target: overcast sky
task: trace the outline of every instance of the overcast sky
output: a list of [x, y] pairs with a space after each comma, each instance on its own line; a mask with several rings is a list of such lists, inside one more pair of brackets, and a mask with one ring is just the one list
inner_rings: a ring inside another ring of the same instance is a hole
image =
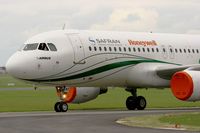
[[1, 45], [0, 54], [0, 66], [4, 66], [7, 60], [15, 51], [19, 49], [28, 38], [39, 33], [48, 31], [61, 29], [65, 22], [66, 25], [66, 29], [76, 29], [99, 30], [113, 30], [122, 31], [145, 32], [151, 32], [149, 31], [164, 33], [200, 34], [200, 0], [0, 0], [0, 47]]

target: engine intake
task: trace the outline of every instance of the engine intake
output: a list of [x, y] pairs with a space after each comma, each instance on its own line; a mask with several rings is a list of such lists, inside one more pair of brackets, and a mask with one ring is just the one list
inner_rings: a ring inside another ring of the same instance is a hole
[[173, 75], [170, 83], [171, 85], [171, 89], [174, 96], [179, 99], [185, 101], [196, 101], [200, 100], [200, 76], [199, 78], [200, 73], [199, 71], [185, 70], [187, 71], [183, 71], [177, 72]]

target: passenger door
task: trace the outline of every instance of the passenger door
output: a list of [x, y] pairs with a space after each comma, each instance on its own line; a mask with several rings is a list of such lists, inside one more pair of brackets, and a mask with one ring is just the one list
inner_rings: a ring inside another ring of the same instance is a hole
[[69, 39], [73, 47], [74, 53], [74, 63], [77, 64], [84, 64], [85, 62], [85, 57], [84, 48], [82, 43], [80, 39], [78, 34], [68, 34]]

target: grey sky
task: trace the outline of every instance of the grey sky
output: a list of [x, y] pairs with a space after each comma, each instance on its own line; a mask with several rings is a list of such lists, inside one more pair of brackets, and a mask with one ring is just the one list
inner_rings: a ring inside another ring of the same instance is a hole
[[67, 29], [77, 29], [100, 30], [116, 30], [121, 31], [146, 32], [150, 31], [164, 33], [179, 33], [200, 34], [200, 0], [166, 0], [168, 1], [160, 0], [105, 0], [107, 1], [99, 0], [0, 0], [0, 38], [1, 42], [0, 57], [0, 66], [4, 65], [11, 54], [18, 50], [25, 40], [34, 35], [43, 32], [61, 29], [65, 22]]

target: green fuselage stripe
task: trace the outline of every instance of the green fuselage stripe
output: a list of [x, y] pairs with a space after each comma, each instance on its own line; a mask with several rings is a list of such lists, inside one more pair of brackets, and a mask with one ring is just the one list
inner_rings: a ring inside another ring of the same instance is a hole
[[139, 61], [125, 61], [123, 62], [119, 62], [111, 64], [110, 64], [96, 68], [82, 73], [75, 75], [74, 75], [67, 77], [59, 79], [57, 80], [67, 80], [76, 79], [89, 76], [97, 74], [108, 71], [112, 69], [113, 69], [126, 66], [139, 63]]
[[[159, 63], [166, 63], [168, 62], [164, 62], [156, 60], [131, 60], [133, 61], [128, 61], [118, 62], [110, 64], [96, 68], [82, 73], [73, 75], [71, 76], [60, 78], [55, 79], [43, 80], [39, 79], [41, 80], [33, 80], [36, 81], [44, 82], [47, 81], [63, 81], [68, 80], [77, 79], [85, 77], [90, 76], [104, 72], [117, 68], [124, 67], [124, 66], [133, 65], [145, 62], [148, 63], [146, 62]], [[170, 64], [174, 64], [172, 63], [167, 63]], [[32, 79], [31, 81], [33, 81]]]

